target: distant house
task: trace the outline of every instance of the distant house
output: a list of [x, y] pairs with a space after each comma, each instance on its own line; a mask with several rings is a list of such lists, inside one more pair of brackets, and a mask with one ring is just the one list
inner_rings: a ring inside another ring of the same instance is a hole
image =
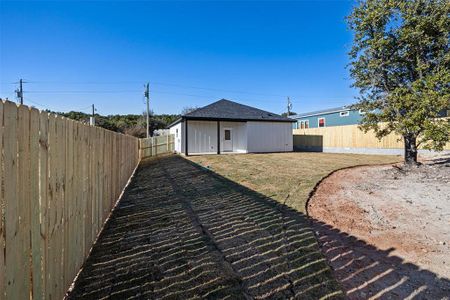
[[323, 110], [300, 114], [295, 115], [290, 117], [292, 118], [298, 120], [294, 125], [294, 129], [296, 129], [326, 127], [359, 124], [362, 118], [363, 112], [343, 106], [344, 107], [340, 107]]
[[169, 126], [170, 133], [175, 135], [175, 151], [186, 155], [195, 154], [247, 153], [266, 152], [282, 152], [293, 151], [293, 141], [292, 124], [295, 120], [262, 110], [228, 100], [223, 99], [209, 105], [195, 110], [184, 115]]
[[[310, 128], [327, 127], [349, 125], [354, 125], [359, 124], [362, 119], [364, 112], [360, 111], [361, 110], [352, 109], [346, 106], [341, 106], [343, 107], [339, 107], [322, 110], [299, 114], [290, 117], [297, 121], [294, 125], [294, 129], [303, 129]], [[450, 117], [450, 110], [444, 110], [439, 113], [439, 117]]]

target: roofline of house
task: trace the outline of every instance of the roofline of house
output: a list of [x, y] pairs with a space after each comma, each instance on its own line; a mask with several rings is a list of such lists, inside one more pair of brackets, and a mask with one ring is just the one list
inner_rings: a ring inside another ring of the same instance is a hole
[[315, 112], [298, 115], [291, 116], [291, 118], [299, 119], [313, 116], [317, 116], [321, 115], [328, 114], [345, 111], [348, 111], [355, 110], [348, 107], [342, 107], [344, 108], [325, 111], [320, 112], [314, 113]]
[[184, 120], [213, 121], [244, 122], [250, 121], [261, 122], [274, 122], [289, 123], [293, 123], [298, 121], [296, 120], [288, 118], [284, 120], [263, 119], [247, 118], [249, 119], [229, 118], [221, 118], [199, 117], [194, 117], [182, 116], [182, 117], [178, 119], [170, 124], [169, 124], [167, 128], [173, 127], [174, 126], [181, 122], [184, 122]]

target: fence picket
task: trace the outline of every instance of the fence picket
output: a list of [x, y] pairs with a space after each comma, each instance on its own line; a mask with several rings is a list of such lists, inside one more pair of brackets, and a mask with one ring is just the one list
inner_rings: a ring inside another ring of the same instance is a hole
[[31, 220], [31, 246], [32, 268], [32, 291], [33, 299], [43, 299], [43, 293], [42, 252], [41, 234], [40, 213], [39, 175], [39, 110], [32, 108], [30, 111], [29, 133], [30, 157], [30, 171], [29, 176], [30, 180]]
[[0, 167], [0, 185], [3, 190], [0, 194], [0, 262], [0, 299], [61, 299], [84, 261], [97, 235], [140, 158], [139, 139], [90, 126], [61, 117], [7, 101], [0, 101]]
[[[0, 192], [0, 299], [5, 299], [6, 295], [6, 277], [5, 279], [6, 271], [5, 258], [3, 254], [5, 253], [5, 227], [4, 220], [5, 216], [4, 213], [4, 209], [5, 201], [4, 203], [3, 193]], [[0, 150], [3, 149], [3, 114], [4, 106], [2, 101], [0, 101]], [[3, 169], [4, 168], [0, 167], [0, 187], [3, 186]], [[0, 151], [0, 166], [4, 165], [3, 164], [3, 151]]]
[[39, 200], [40, 232], [41, 239], [40, 240], [40, 245], [42, 258], [41, 259], [42, 281], [42, 290], [43, 300], [49, 294], [48, 289], [50, 288], [48, 278], [49, 267], [47, 263], [48, 259], [49, 237], [49, 217], [48, 213], [49, 177], [49, 141], [48, 137], [49, 123], [49, 115], [42, 111], [39, 116]]
[[17, 179], [18, 170], [17, 169], [18, 156], [17, 141], [17, 106], [13, 103], [8, 101], [4, 103], [4, 139], [3, 148], [4, 154], [4, 187], [5, 233], [5, 254], [6, 276], [6, 298], [11, 299], [21, 299], [26, 298], [25, 280], [21, 280], [20, 275], [20, 271], [21, 267], [17, 267], [21, 264], [19, 251], [16, 250], [21, 247], [17, 233], [19, 232], [19, 211], [17, 195], [18, 190]]

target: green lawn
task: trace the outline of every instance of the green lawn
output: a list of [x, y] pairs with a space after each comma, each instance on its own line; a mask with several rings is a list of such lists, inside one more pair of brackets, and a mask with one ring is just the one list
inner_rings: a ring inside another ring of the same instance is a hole
[[334, 170], [359, 165], [382, 164], [400, 162], [401, 156], [369, 155], [345, 154], [319, 153], [292, 152], [290, 153], [252, 154], [218, 155], [189, 156], [188, 159], [210, 169], [218, 174], [298, 210], [305, 213], [305, 205], [309, 194], [318, 182]]

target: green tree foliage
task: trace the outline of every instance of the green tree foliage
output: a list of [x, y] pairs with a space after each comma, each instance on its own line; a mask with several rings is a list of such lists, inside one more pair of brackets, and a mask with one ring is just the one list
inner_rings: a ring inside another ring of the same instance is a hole
[[296, 115], [297, 113], [291, 111], [289, 114], [289, 116], [288, 115], [288, 113], [287, 112], [283, 112], [281, 115], [281, 116], [285, 117], [289, 117], [292, 116]]
[[439, 117], [442, 112], [450, 108], [450, 57], [449, 48], [450, 26], [450, 2], [446, 0], [365, 0], [359, 2], [347, 20], [354, 33], [354, 40], [350, 55], [351, 59], [350, 72], [354, 82], [353, 86], [360, 90], [360, 101], [354, 106], [366, 112], [361, 127], [364, 131], [374, 130], [379, 139], [392, 132], [402, 135], [405, 143], [405, 162], [409, 164], [417, 164], [417, 149], [420, 145], [427, 149], [442, 150], [450, 135], [450, 120]]
[[[103, 116], [96, 114], [95, 117], [97, 126], [110, 130], [143, 138], [146, 136], [146, 122], [145, 115], [127, 114], [129, 115], [113, 115]], [[152, 113], [150, 116], [150, 132], [152, 133], [154, 130], [167, 128], [168, 125], [180, 117], [177, 115], [166, 114], [156, 115]], [[82, 112], [71, 111], [66, 113], [57, 113], [63, 116], [86, 123], [89, 123], [90, 115]]]

